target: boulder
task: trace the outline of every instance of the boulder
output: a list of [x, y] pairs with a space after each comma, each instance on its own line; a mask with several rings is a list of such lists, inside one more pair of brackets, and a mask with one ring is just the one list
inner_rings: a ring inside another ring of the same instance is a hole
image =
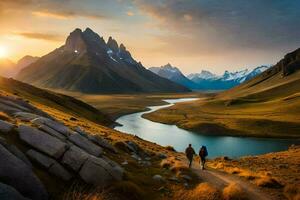
[[118, 153], [117, 152], [116, 148], [105, 139], [98, 135], [88, 135], [88, 138], [96, 144], [114, 153]]
[[40, 116], [38, 116], [38, 115], [26, 112], [16, 112], [15, 114], [14, 112], [14, 117], [15, 117], [21, 120], [21, 121], [25, 121], [28, 122]]
[[18, 132], [20, 139], [28, 144], [33, 147], [45, 153], [50, 156], [54, 157], [55, 158], [59, 158], [65, 151], [67, 147], [67, 144], [56, 138], [50, 135], [35, 128], [28, 126], [24, 125], [20, 125], [18, 128]]
[[49, 127], [45, 125], [41, 125], [40, 127], [39, 125], [39, 129], [59, 139], [63, 141], [65, 141], [67, 138], [62, 134]]
[[30, 109], [27, 108], [22, 105], [17, 104], [17, 103], [12, 101], [12, 100], [0, 98], [0, 103], [6, 105], [10, 107], [21, 111], [30, 112]]
[[37, 125], [45, 125], [66, 136], [69, 136], [71, 132], [71, 130], [67, 127], [61, 123], [48, 118], [42, 117], [38, 117], [40, 118], [37, 118], [31, 121], [33, 123]]
[[144, 157], [148, 156], [146, 152], [138, 145], [134, 142], [132, 141], [127, 141], [126, 143], [129, 150], [140, 157]]
[[86, 183], [91, 184], [102, 187], [104, 187], [112, 183], [113, 181], [122, 179], [123, 173], [118, 175], [116, 173], [120, 173], [105, 160], [104, 159], [91, 156], [84, 164], [81, 169], [79, 173], [80, 176]]
[[11, 131], [13, 129], [14, 125], [8, 122], [1, 120], [0, 121], [0, 132], [3, 133], [7, 133]]
[[21, 110], [17, 108], [9, 106], [9, 105], [4, 104], [0, 102], [0, 110], [8, 114], [12, 114], [16, 112], [20, 112]]
[[0, 178], [1, 182], [9, 185], [13, 187], [23, 195], [23, 196], [33, 200], [44, 200], [48, 199], [48, 195], [44, 187], [40, 181], [32, 171], [30, 167], [24, 163], [21, 159], [18, 158], [1, 145], [0, 146]]
[[14, 188], [8, 185], [1, 183], [0, 184], [0, 199], [3, 200], [31, 200], [29, 199], [24, 197]]
[[72, 177], [72, 175], [61, 165], [57, 162], [56, 162], [49, 168], [49, 172], [54, 175], [62, 179], [62, 180], [69, 181]]
[[37, 163], [41, 166], [47, 169], [56, 162], [55, 160], [32, 149], [31, 149], [26, 152], [26, 153], [32, 161], [36, 162]]
[[0, 144], [4, 147], [11, 153], [20, 159], [31, 168], [32, 168], [32, 164], [31, 163], [28, 159], [26, 155], [15, 146], [7, 143], [4, 139], [0, 137]]
[[73, 169], [74, 171], [78, 171], [83, 164], [89, 157], [90, 155], [86, 153], [86, 152], [74, 145], [67, 151], [66, 151], [62, 159], [62, 163]]
[[70, 141], [78, 146], [90, 154], [95, 156], [99, 156], [101, 155], [103, 151], [102, 148], [96, 145], [92, 142], [83, 136], [78, 133], [73, 133], [69, 138]]

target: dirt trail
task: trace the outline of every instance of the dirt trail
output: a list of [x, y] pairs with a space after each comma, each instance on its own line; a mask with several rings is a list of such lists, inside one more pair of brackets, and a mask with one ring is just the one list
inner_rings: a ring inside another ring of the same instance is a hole
[[200, 170], [198, 165], [197, 169], [194, 166], [193, 170], [199, 177], [199, 179], [203, 182], [207, 182], [213, 185], [219, 189], [221, 190], [225, 187], [231, 183], [237, 183], [245, 192], [250, 200], [279, 200], [278, 198], [270, 195], [263, 191], [259, 188], [252, 184], [248, 182], [247, 181], [233, 175], [228, 174], [218, 171], [210, 169], [208, 170]]

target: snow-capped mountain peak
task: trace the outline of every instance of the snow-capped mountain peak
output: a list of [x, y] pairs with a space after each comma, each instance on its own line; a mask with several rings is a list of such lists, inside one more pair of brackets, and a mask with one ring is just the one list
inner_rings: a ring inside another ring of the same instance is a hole
[[188, 78], [192, 80], [196, 78], [201, 79], [205, 79], [205, 80], [217, 78], [218, 77], [217, 75], [210, 72], [206, 70], [203, 70], [199, 73], [194, 73], [187, 76]]

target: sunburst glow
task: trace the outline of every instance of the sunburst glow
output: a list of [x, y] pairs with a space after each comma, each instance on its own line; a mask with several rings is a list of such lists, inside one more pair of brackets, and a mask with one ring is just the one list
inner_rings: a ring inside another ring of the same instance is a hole
[[7, 56], [7, 50], [4, 46], [0, 46], [0, 58], [3, 58]]

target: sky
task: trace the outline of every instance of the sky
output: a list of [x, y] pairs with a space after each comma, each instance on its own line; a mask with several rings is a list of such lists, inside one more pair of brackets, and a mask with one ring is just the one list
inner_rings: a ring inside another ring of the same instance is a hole
[[2, 54], [7, 56], [10, 60], [16, 61], [25, 55], [42, 56], [64, 44], [66, 37], [76, 28], [84, 29], [88, 26], [107, 40], [110, 35], [120, 43], [124, 43], [136, 60], [141, 61], [145, 67], [160, 66], [170, 63], [179, 68], [186, 74], [206, 70], [221, 74], [226, 70], [234, 71], [246, 68], [251, 68], [265, 64], [274, 64], [278, 61], [287, 53], [300, 47], [300, 1], [295, 0], [160, 0], [39, 0], [0, 0], [0, 47]]

